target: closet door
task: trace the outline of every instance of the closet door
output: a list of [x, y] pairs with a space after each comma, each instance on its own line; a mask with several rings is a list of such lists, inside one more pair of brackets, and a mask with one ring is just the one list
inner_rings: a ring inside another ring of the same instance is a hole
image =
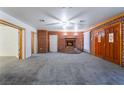
[[113, 30], [114, 28], [114, 54], [113, 52], [114, 56], [113, 54], [114, 62], [114, 63], [119, 64], [120, 64], [120, 25], [115, 25], [117, 26], [114, 26]]
[[[114, 30], [112, 26], [109, 31], [109, 41], [108, 39], [109, 45], [109, 60], [111, 61], [115, 61], [113, 60], [114, 54]], [[113, 40], [112, 41], [112, 39], [113, 39]]]
[[98, 56], [101, 57], [102, 57], [102, 48], [101, 50], [102, 46], [102, 35], [100, 30], [98, 33], [98, 42], [97, 40], [98, 46]]
[[104, 30], [100, 30], [98, 33], [98, 43], [97, 41], [98, 45], [98, 56], [102, 58], [106, 57], [105, 56], [105, 31]]
[[99, 45], [98, 40], [99, 36], [98, 38], [99, 35], [97, 31], [95, 34], [95, 56], [99, 56]]
[[90, 48], [91, 54], [95, 55], [95, 31], [91, 31], [90, 34]]
[[109, 45], [109, 29], [107, 29], [109, 28], [105, 29], [105, 59], [109, 60], [109, 50], [110, 52]]
[[104, 58], [105, 56], [105, 31], [103, 29], [101, 32], [101, 57]]

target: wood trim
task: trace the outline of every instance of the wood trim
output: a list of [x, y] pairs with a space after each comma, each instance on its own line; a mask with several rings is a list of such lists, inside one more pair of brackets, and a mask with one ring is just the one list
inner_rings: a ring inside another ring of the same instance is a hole
[[0, 23], [8, 26], [11, 27], [18, 29], [22, 29], [25, 30], [25, 28], [21, 27], [11, 23], [4, 20], [0, 19]]
[[18, 29], [19, 35], [19, 44], [20, 54], [19, 59], [22, 59], [23, 57], [23, 31], [24, 33], [24, 58], [26, 58], [26, 33], [25, 29], [21, 27], [11, 23], [4, 20], [0, 19], [0, 24], [2, 24], [13, 28]]
[[23, 59], [23, 49], [22, 38], [23, 34], [22, 30], [19, 30], [19, 59]]
[[24, 59], [26, 59], [26, 31], [24, 30], [23, 29], [24, 33]]
[[31, 32], [31, 54], [34, 54], [34, 32]]
[[104, 21], [97, 24], [90, 28], [91, 29], [92, 29], [99, 26], [111, 21], [112, 21], [120, 17], [124, 16], [124, 13], [121, 13], [117, 15], [107, 19], [107, 20]]

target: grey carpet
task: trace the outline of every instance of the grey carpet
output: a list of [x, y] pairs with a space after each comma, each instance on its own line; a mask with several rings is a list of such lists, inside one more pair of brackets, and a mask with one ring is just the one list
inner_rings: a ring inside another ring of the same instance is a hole
[[48, 53], [46, 54], [38, 54], [34, 55], [30, 58], [26, 60], [20, 61], [18, 61], [18, 59], [12, 57], [8, 57], [4, 58], [5, 57], [0, 57], [0, 84], [8, 85], [12, 84], [13, 85], [30, 85], [34, 84], [39, 85], [64, 85], [86, 85], [84, 84], [90, 85], [98, 84], [97, 85], [105, 84], [109, 85], [116, 84], [124, 84], [124, 68], [112, 63], [96, 57], [85, 53], [77, 54], [73, 54], [53, 53]]

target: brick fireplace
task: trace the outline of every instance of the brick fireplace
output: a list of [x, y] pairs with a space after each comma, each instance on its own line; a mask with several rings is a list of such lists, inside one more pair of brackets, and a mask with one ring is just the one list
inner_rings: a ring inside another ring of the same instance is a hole
[[75, 48], [76, 47], [75, 43], [76, 45], [76, 38], [65, 38], [65, 49], [67, 47], [71, 47]]

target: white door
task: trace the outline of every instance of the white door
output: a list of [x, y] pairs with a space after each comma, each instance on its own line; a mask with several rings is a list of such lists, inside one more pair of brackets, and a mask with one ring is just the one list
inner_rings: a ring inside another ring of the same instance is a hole
[[58, 48], [58, 42], [57, 44], [58, 39], [57, 41], [58, 38], [57, 35], [50, 35], [50, 52], [57, 52]]

